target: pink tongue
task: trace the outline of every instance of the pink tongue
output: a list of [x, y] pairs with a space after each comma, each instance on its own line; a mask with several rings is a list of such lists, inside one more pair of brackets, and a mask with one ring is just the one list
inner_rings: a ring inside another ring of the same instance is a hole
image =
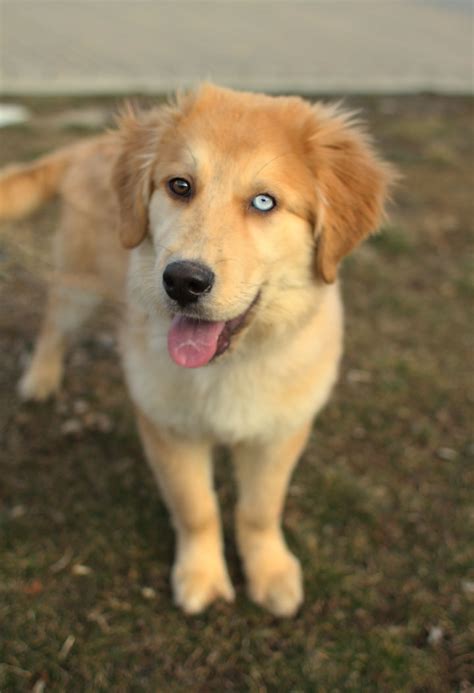
[[173, 319], [168, 335], [168, 350], [171, 357], [177, 365], [188, 368], [195, 368], [208, 364], [217, 351], [218, 339], [225, 326], [225, 321], [216, 322], [202, 321], [177, 314]]

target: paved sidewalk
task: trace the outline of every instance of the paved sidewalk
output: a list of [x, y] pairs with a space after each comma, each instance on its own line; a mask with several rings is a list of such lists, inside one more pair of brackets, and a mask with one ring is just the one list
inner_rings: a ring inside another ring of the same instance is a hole
[[0, 83], [3, 93], [58, 93], [164, 91], [208, 78], [231, 86], [281, 91], [332, 92], [406, 92], [422, 90], [449, 92], [471, 92], [473, 84], [472, 51], [472, 3], [468, 0], [235, 0], [0, 0]]

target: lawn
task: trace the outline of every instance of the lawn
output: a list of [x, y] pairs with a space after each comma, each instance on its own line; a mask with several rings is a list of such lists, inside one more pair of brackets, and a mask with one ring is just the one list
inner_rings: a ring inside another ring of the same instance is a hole
[[[235, 606], [217, 604], [201, 617], [184, 617], [172, 603], [168, 579], [174, 542], [168, 518], [143, 457], [119, 366], [113, 327], [117, 312], [113, 305], [82, 333], [69, 355], [66, 380], [59, 398], [44, 405], [23, 405], [16, 398], [15, 385], [33, 341], [43, 306], [48, 244], [57, 210], [53, 206], [15, 225], [5, 224], [0, 235], [0, 616], [0, 691], [75, 691], [328, 691], [471, 691], [474, 684], [474, 551], [474, 487], [472, 421], [472, 308], [474, 284], [469, 254], [472, 250], [473, 102], [467, 98], [426, 96], [353, 98], [347, 104], [361, 108], [385, 156], [399, 167], [403, 175], [386, 228], [344, 263], [342, 278], [347, 310], [345, 356], [338, 385], [329, 405], [315, 423], [314, 434], [295, 475], [288, 498], [285, 527], [289, 542], [304, 564], [306, 600], [296, 619], [279, 621], [248, 602], [232, 534], [233, 488], [230, 463], [222, 452], [215, 473], [227, 537], [227, 555], [237, 594]], [[114, 105], [110, 100], [25, 99], [36, 115], [30, 123], [0, 131], [0, 162], [29, 159], [56, 146], [92, 133]], [[92, 117], [80, 119], [84, 108]]]

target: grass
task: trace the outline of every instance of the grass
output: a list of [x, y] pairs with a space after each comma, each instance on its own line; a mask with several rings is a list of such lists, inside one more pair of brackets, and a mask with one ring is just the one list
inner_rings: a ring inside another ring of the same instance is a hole
[[[293, 479], [284, 520], [289, 542], [304, 564], [306, 596], [304, 608], [294, 620], [280, 622], [248, 602], [231, 530], [234, 497], [229, 462], [223, 454], [217, 466], [217, 481], [227, 537], [228, 564], [238, 593], [235, 606], [217, 604], [204, 615], [186, 619], [172, 604], [168, 582], [173, 543], [169, 522], [143, 458], [121, 377], [109, 314], [100, 316], [97, 330], [86, 330], [71, 352], [64, 389], [58, 400], [42, 406], [20, 405], [14, 391], [26, 350], [31, 346], [43, 304], [44, 288], [37, 275], [27, 270], [47, 239], [55, 214], [50, 210], [7, 230], [0, 242], [0, 349], [1, 502], [0, 507], [0, 691], [40, 690], [43, 683], [48, 691], [322, 691], [468, 691], [473, 684], [473, 490], [472, 392], [470, 385], [473, 336], [469, 321], [473, 282], [469, 264], [472, 236], [472, 100], [422, 96], [359, 99], [348, 105], [363, 106], [380, 146], [404, 173], [389, 226], [346, 261], [342, 276], [347, 309], [346, 353], [339, 384], [330, 404], [315, 423], [314, 436]], [[38, 106], [39, 120], [2, 133], [2, 160], [27, 159], [71, 139], [70, 127], [48, 126], [45, 117], [72, 104], [49, 99]], [[80, 431], [67, 433], [70, 419], [81, 422]]]

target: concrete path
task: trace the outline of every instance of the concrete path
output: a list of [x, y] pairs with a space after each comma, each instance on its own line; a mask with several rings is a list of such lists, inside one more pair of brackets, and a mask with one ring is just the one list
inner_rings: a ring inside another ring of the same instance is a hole
[[422, 90], [449, 92], [471, 92], [473, 87], [472, 43], [473, 38], [472, 3], [468, 0], [185, 0], [0, 0], [0, 83], [3, 93], [68, 93], [159, 92], [191, 84], [206, 78], [234, 87], [280, 91], [326, 92], [406, 92]]

